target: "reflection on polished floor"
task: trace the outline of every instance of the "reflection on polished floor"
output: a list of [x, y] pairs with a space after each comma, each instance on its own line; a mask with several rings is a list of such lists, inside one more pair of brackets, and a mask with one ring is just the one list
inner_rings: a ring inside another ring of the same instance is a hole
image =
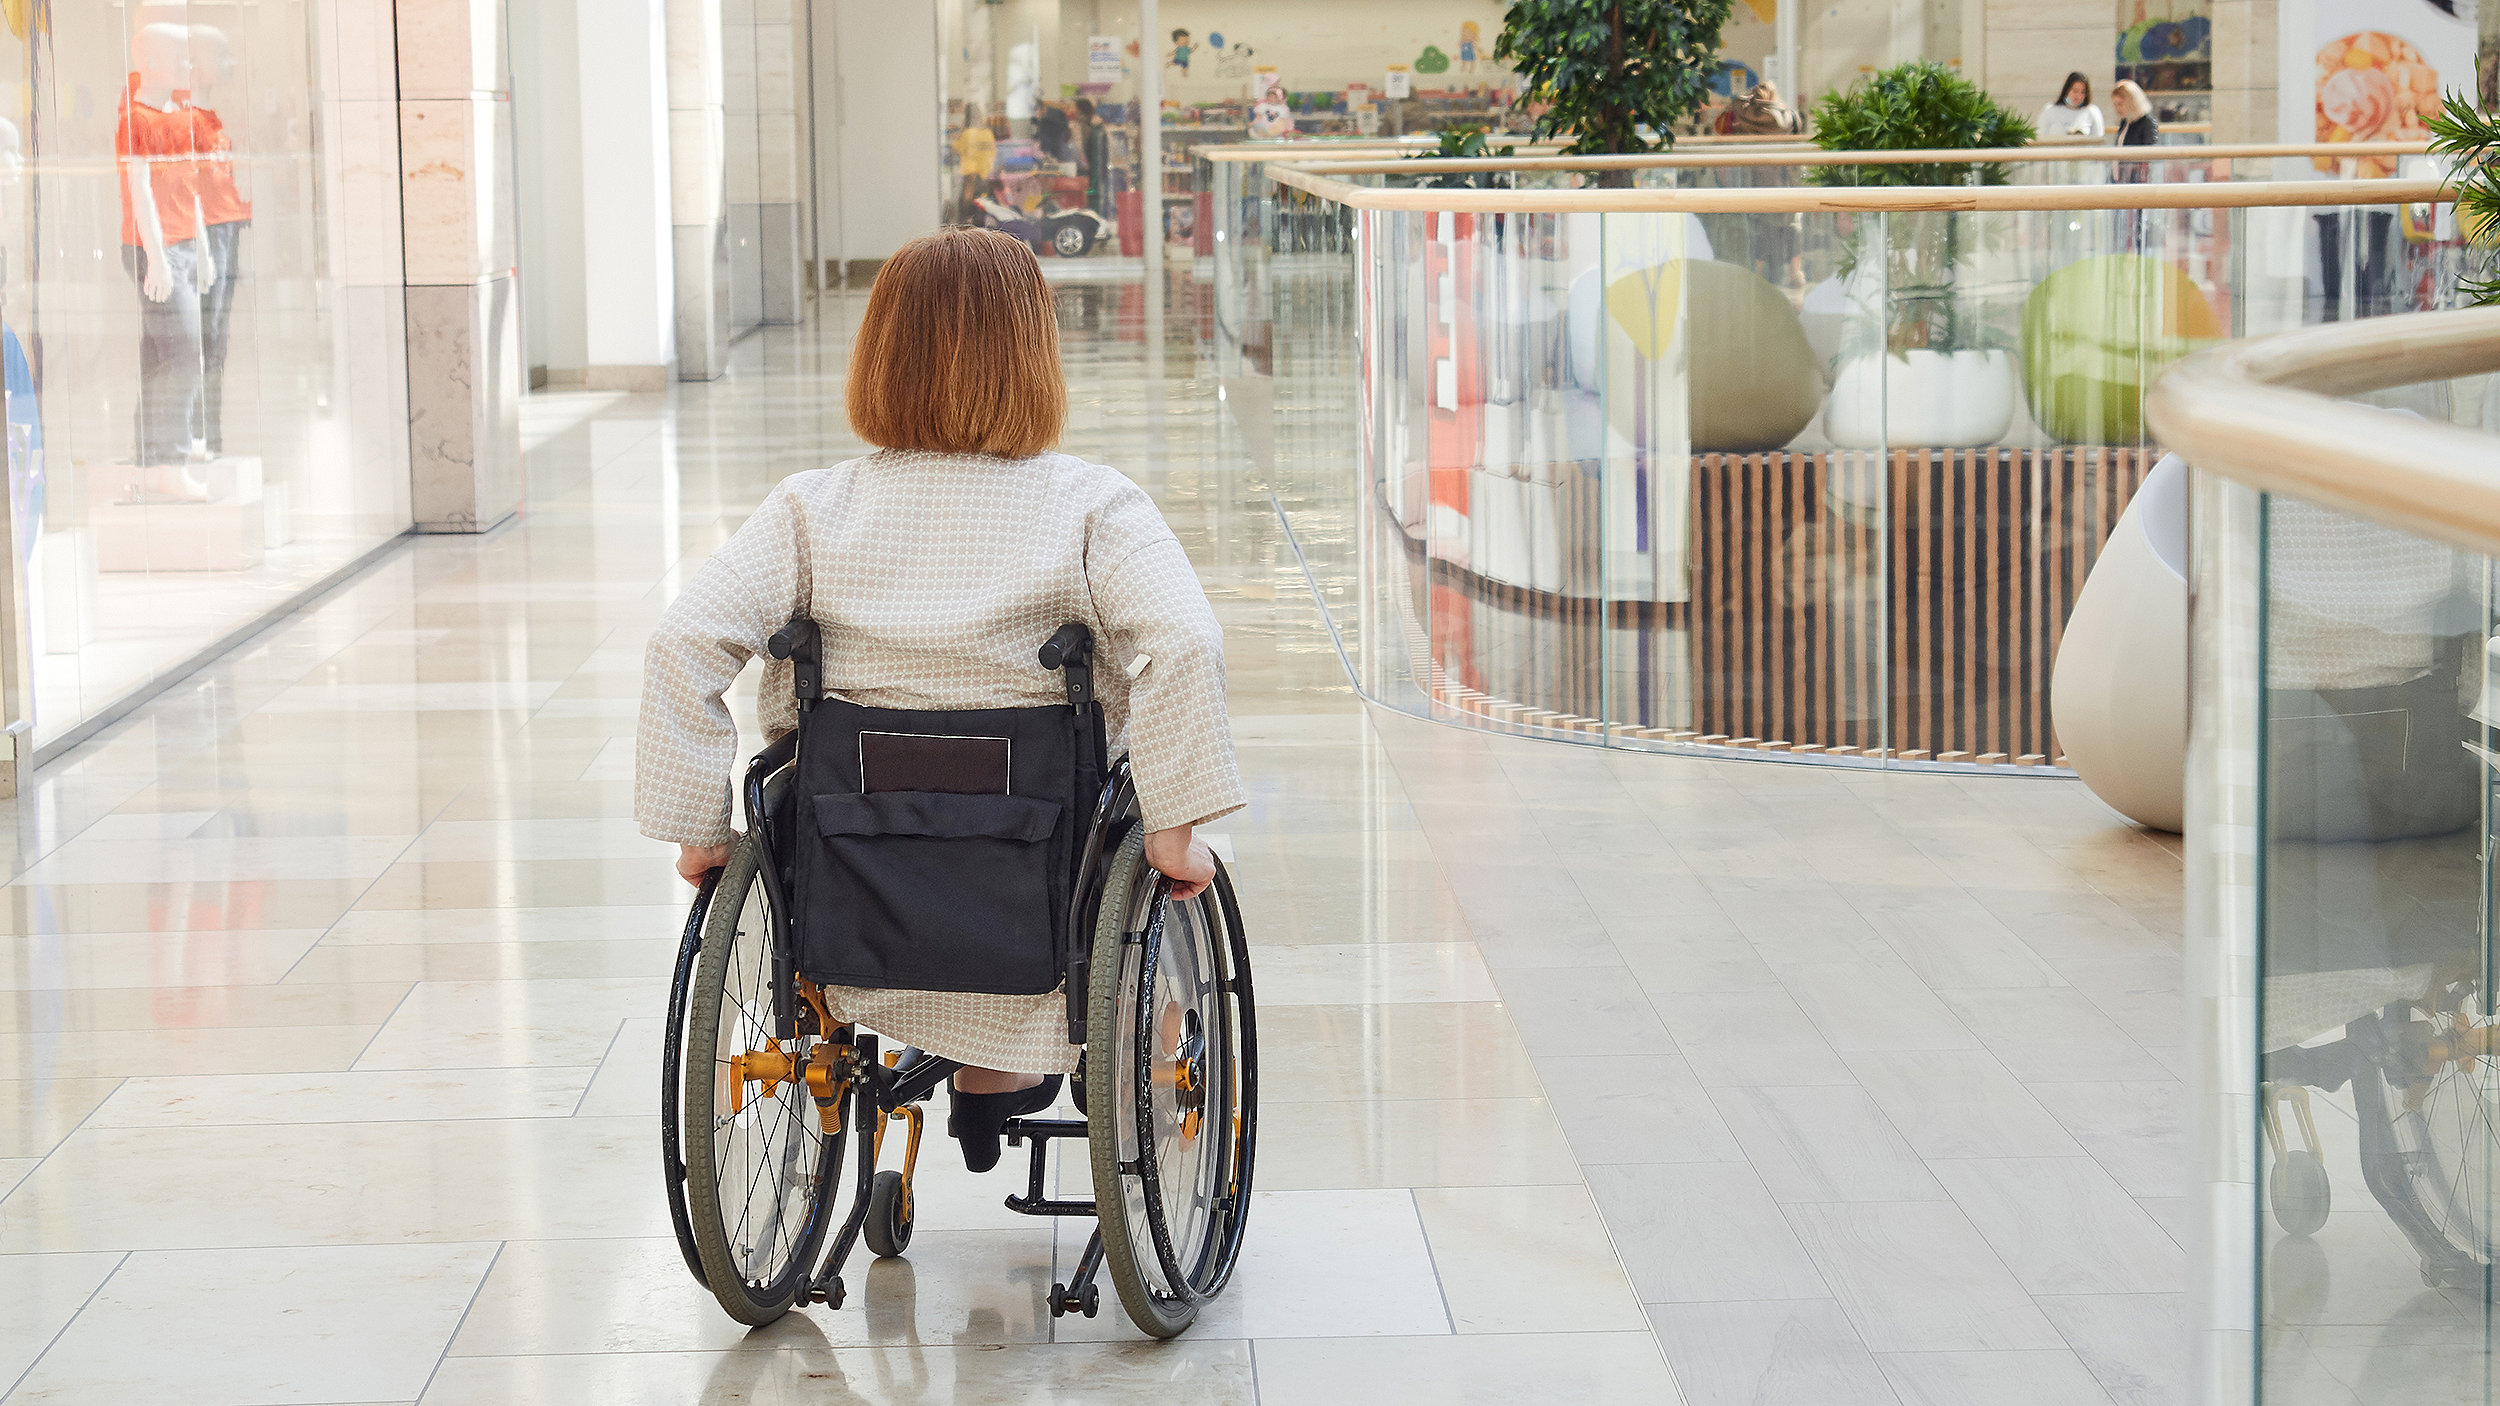
[[1228, 454], [1210, 381], [1180, 319], [1152, 376], [1130, 288], [1063, 289], [1075, 407], [1069, 448], [1125, 467], [1161, 499], [1224, 615], [1251, 810], [1226, 823], [1257, 948], [1265, 1091], [1258, 1202], [1236, 1286], [1177, 1343], [1146, 1344], [1119, 1317], [1051, 1320], [1041, 1298], [1079, 1243], [1000, 1209], [1007, 1184], [929, 1160], [911, 1258], [874, 1265], [853, 1308], [808, 1311], [748, 1337], [687, 1277], [670, 1237], [655, 1164], [656, 1039], [684, 891], [627, 816], [642, 634], [672, 589], [779, 477], [845, 455], [840, 322], [749, 337], [730, 380], [648, 396], [546, 395], [531, 402], [531, 512], [484, 541], [421, 541], [54, 767], [18, 822], [0, 1019], [0, 1393], [22, 1403], [920, 1401], [1852, 1403], [2171, 1402], [2181, 1378], [2182, 1180], [2176, 859], [2063, 780], [1996, 781], [1620, 755], [1456, 731], [1368, 710], [1355, 697], [1262, 484]]

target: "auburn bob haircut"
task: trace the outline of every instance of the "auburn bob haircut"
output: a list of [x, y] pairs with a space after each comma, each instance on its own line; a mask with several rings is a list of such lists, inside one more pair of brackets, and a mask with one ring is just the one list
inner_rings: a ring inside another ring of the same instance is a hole
[[847, 414], [856, 435], [883, 448], [1026, 458], [1055, 445], [1065, 424], [1066, 400], [1054, 301], [1034, 254], [1023, 242], [995, 230], [953, 227], [912, 240], [879, 269], [852, 353], [846, 391]]

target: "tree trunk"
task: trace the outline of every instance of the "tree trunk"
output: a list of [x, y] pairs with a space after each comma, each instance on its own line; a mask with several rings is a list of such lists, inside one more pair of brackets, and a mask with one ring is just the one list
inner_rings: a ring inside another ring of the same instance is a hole
[[1597, 174], [1596, 185], [1602, 189], [1628, 189], [1634, 186], [1636, 173], [1632, 169], [1614, 168], [1601, 170]]
[[[1621, 154], [1633, 140], [1638, 116], [1618, 106], [1609, 105], [1609, 130], [1605, 135], [1606, 149], [1611, 154]], [[1621, 0], [1612, 0], [1609, 6], [1609, 77], [1619, 79], [1624, 67], [1623, 48], [1623, 20]]]

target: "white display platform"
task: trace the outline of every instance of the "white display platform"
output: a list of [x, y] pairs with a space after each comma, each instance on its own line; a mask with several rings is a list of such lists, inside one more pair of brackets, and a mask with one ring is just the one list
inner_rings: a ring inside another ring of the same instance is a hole
[[206, 501], [196, 503], [139, 501], [140, 470], [122, 464], [90, 469], [86, 476], [88, 518], [94, 541], [97, 568], [104, 572], [249, 570], [265, 560], [268, 533], [261, 460], [256, 456], [223, 456], [192, 467], [191, 476], [205, 487]]

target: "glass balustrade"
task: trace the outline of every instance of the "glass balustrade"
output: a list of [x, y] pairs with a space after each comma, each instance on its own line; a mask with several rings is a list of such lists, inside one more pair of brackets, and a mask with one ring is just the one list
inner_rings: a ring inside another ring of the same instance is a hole
[[[2500, 722], [2500, 602], [2493, 559], [2316, 504], [2199, 474], [2191, 509], [2197, 594], [2190, 963], [2199, 1063], [2198, 1203], [2205, 1208], [2199, 1398], [2303, 1406], [2398, 1399], [2491, 1402], [2493, 1224], [2500, 1219], [2500, 1070], [2496, 1070], [2491, 929], [2494, 724]], [[2388, 423], [2419, 417], [2500, 435], [2500, 376], [2475, 376], [2357, 397]], [[2500, 472], [2500, 437], [2475, 466]]]
[[[1423, 716], [1625, 749], [1770, 753], [1843, 764], [2055, 769], [2066, 757], [2057, 722], [2059, 648], [2095, 565], [2163, 455], [2142, 424], [2143, 392], [2179, 356], [2230, 337], [2436, 306], [2465, 249], [2430, 207], [2355, 205], [1846, 213], [1810, 210], [1815, 170], [1803, 165], [1644, 169], [1642, 182], [1799, 192], [1795, 212], [1357, 210], [1273, 181], [1254, 163], [1218, 163], [1209, 178], [1219, 219], [1212, 275], [1230, 429], [1273, 488], [1356, 680], [1377, 701]], [[2017, 184], [2211, 180], [2311, 172], [2308, 158], [2010, 163]], [[1510, 172], [1409, 177], [1392, 169], [1346, 181], [1492, 183]]]

